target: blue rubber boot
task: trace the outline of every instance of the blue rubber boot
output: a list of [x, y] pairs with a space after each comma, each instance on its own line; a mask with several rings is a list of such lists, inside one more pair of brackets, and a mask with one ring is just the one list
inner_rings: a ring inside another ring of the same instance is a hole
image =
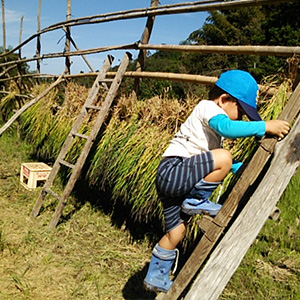
[[153, 253], [149, 268], [146, 277], [144, 281], [145, 288], [150, 291], [158, 292], [162, 292], [166, 293], [170, 288], [173, 283], [170, 279], [170, 272], [173, 264], [177, 255], [177, 249], [173, 250], [169, 250], [162, 248], [157, 243], [153, 250]]
[[214, 216], [219, 212], [222, 206], [209, 200], [209, 198], [211, 195], [221, 182], [208, 182], [203, 179], [201, 179], [193, 188], [190, 193], [187, 197], [183, 202], [181, 208], [182, 212], [189, 215], [200, 214], [206, 214]]

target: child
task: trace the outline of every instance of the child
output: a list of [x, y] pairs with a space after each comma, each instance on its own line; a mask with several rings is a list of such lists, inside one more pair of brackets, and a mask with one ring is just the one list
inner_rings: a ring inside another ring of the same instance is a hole
[[[173, 139], [164, 154], [157, 173], [156, 185], [159, 197], [163, 204], [164, 210], [166, 233], [154, 248], [151, 262], [144, 283], [148, 290], [159, 292], [167, 292], [173, 283], [169, 277], [172, 265], [176, 257], [176, 246], [184, 237], [187, 225], [186, 220], [192, 215], [202, 213], [214, 216], [221, 210], [221, 205], [210, 201], [209, 197], [231, 170], [236, 173], [241, 168], [241, 163], [233, 161], [230, 152], [222, 148], [222, 138], [237, 138], [253, 136], [262, 137], [267, 133], [282, 138], [289, 132], [290, 127], [288, 123], [280, 120], [262, 121], [257, 111], [257, 99], [259, 88], [254, 78], [247, 72], [239, 70], [232, 70], [222, 74], [209, 94], [209, 100], [202, 100], [195, 108]], [[241, 121], [243, 114], [247, 116], [251, 121]]]

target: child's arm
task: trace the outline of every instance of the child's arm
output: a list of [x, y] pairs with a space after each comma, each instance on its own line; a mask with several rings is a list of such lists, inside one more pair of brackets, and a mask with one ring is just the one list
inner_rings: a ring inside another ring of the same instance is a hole
[[280, 120], [271, 120], [266, 122], [266, 133], [277, 136], [281, 138], [283, 138], [289, 131], [290, 130], [290, 126], [288, 122]]
[[223, 114], [220, 114], [210, 119], [209, 123], [210, 127], [214, 129], [217, 133], [226, 138], [237, 138], [248, 137], [252, 136], [263, 137], [266, 133], [277, 136], [283, 138], [289, 131], [290, 127], [288, 122], [280, 120], [262, 121], [235, 121], [231, 120], [228, 116]]
[[252, 136], [263, 137], [266, 132], [266, 121], [255, 121], [251, 122], [243, 121], [234, 121], [230, 119], [227, 115], [223, 114], [219, 114], [210, 119], [209, 126], [213, 129], [220, 135], [226, 138], [230, 138], [232, 139]]

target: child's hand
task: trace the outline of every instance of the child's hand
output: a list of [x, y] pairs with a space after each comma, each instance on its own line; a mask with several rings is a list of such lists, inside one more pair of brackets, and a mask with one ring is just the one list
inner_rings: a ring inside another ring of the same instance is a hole
[[284, 138], [285, 135], [287, 135], [290, 129], [290, 126], [288, 122], [281, 120], [269, 120], [271, 121], [266, 121], [266, 133], [269, 134], [277, 136], [280, 138]]

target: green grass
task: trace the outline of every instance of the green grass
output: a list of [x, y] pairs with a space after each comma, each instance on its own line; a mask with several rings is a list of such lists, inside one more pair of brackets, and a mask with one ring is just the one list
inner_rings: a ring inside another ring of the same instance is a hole
[[153, 294], [145, 292], [142, 287], [142, 281], [146, 271], [145, 266], [151, 255], [147, 241], [137, 241], [133, 242], [129, 233], [112, 225], [111, 217], [91, 207], [90, 203], [85, 203], [82, 207], [74, 212], [70, 219], [63, 220], [55, 231], [48, 231], [48, 224], [54, 213], [52, 206], [47, 206], [39, 217], [31, 220], [30, 213], [41, 190], [29, 191], [22, 187], [19, 182], [20, 163], [30, 160], [31, 147], [19, 141], [15, 135], [5, 134], [1, 137], [0, 150], [2, 154], [0, 158], [0, 276], [1, 280], [0, 299], [125, 299], [153, 299]]
[[[113, 226], [111, 217], [96, 209], [87, 202], [79, 209], [74, 210], [69, 219], [63, 219], [57, 229], [51, 232], [47, 229], [55, 207], [48, 205], [38, 218], [33, 220], [28, 216], [40, 191], [28, 191], [19, 185], [19, 171], [21, 163], [29, 160], [32, 148], [25, 143], [20, 142], [15, 134], [4, 134], [1, 138], [0, 149], [2, 154], [0, 161], [0, 272], [1, 283], [0, 299], [154, 299], [154, 295], [143, 291], [142, 283], [151, 255], [151, 249], [146, 241], [134, 241], [128, 232]], [[282, 213], [278, 222], [269, 219], [219, 299], [300, 299], [300, 232], [299, 228], [300, 200], [299, 192], [300, 174], [296, 174], [278, 204]]]
[[241, 264], [229, 283], [220, 299], [300, 299], [300, 228], [299, 224], [300, 208], [300, 196], [299, 192], [300, 180], [300, 171], [292, 179], [283, 195], [277, 205], [281, 210], [281, 214], [279, 220], [275, 221], [269, 219], [258, 236], [246, 255]]
[[[63, 102], [59, 111], [53, 111], [50, 101], [29, 111], [24, 126], [33, 130], [21, 133], [32, 146], [18, 140], [14, 130], [7, 131], [0, 139], [0, 148], [2, 155], [0, 159], [0, 276], [1, 280], [0, 299], [154, 299], [153, 294], [146, 294], [142, 287], [142, 282], [145, 275], [152, 248], [145, 237], [154, 231], [161, 232], [153, 222], [162, 223], [161, 206], [157, 200], [154, 183], [156, 170], [162, 154], [172, 136], [198, 100], [189, 98], [187, 103], [181, 103], [177, 100], [156, 98], [143, 101], [121, 98], [116, 109], [87, 165], [89, 169], [87, 176], [78, 182], [76, 197], [72, 194], [58, 228], [53, 232], [48, 232], [48, 226], [57, 203], [51, 198], [45, 202], [41, 215], [33, 221], [29, 216], [40, 191], [30, 192], [21, 187], [19, 181], [19, 171], [21, 163], [38, 158], [52, 161], [57, 155], [69, 128], [82, 103], [82, 99], [76, 99], [79, 93], [75, 89], [68, 99], [69, 103]], [[299, 188], [300, 174], [293, 178], [278, 205], [282, 212], [279, 221], [268, 221], [252, 246], [223, 293], [220, 299], [300, 299], [299, 288], [300, 251], [299, 240]], [[254, 149], [252, 140], [244, 140], [236, 143], [228, 144], [235, 156], [247, 161]], [[282, 96], [275, 98], [263, 107], [264, 117], [277, 116], [286, 100], [284, 86]], [[189, 231], [188, 241], [196, 237], [199, 230], [194, 221]], [[127, 219], [135, 229], [142, 231], [138, 240], [128, 229]], [[71, 157], [76, 157], [80, 149], [79, 144], [75, 144]], [[105, 201], [110, 203], [112, 208], [101, 210]], [[83, 183], [89, 187], [80, 193]], [[231, 175], [226, 182], [228, 186], [233, 177]], [[54, 112], [49, 117], [46, 112]], [[61, 189], [61, 181], [56, 185]], [[123, 218], [119, 223], [118, 216]]]

